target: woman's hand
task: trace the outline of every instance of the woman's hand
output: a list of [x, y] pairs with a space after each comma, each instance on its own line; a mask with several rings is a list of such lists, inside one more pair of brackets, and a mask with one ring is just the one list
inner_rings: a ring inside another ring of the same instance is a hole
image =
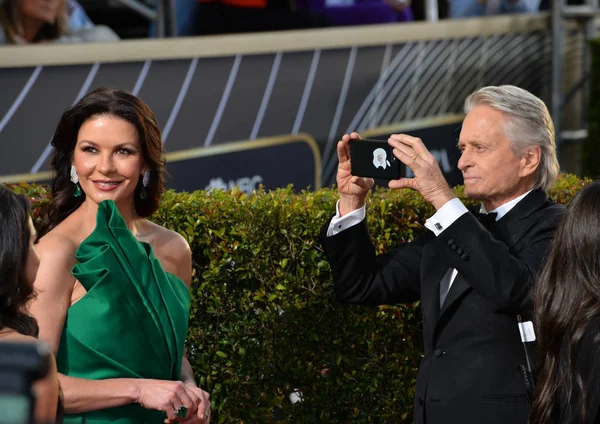
[[197, 386], [193, 383], [186, 383], [186, 385], [191, 391], [197, 395], [200, 401], [198, 406], [196, 416], [187, 416], [190, 418], [182, 423], [186, 424], [209, 424], [210, 422], [211, 409], [210, 394]]
[[[191, 382], [189, 383], [185, 383], [186, 387], [198, 397], [199, 401], [198, 407], [196, 413], [192, 414], [189, 410], [185, 420], [178, 420], [184, 424], [210, 424], [211, 406], [210, 397], [209, 393], [196, 386], [196, 384]], [[171, 424], [178, 421], [175, 420], [167, 419], [164, 423]]]
[[[167, 417], [166, 423], [178, 422], [191, 423], [204, 422], [190, 419], [198, 417], [198, 408], [201, 403], [202, 399], [196, 390], [180, 381], [153, 380], [151, 379], [140, 379], [137, 383], [138, 394], [137, 399], [137, 403], [147, 409], [162, 411], [166, 413]], [[178, 411], [181, 406], [185, 406], [186, 410], [186, 415], [182, 417], [178, 415]]]

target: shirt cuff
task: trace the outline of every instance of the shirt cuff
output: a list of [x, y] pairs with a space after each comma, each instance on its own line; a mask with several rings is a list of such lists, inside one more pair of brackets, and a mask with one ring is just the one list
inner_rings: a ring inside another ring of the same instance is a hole
[[437, 236], [440, 234], [460, 217], [464, 214], [468, 212], [468, 210], [458, 198], [454, 198], [442, 206], [433, 216], [426, 220], [425, 227], [432, 231]]
[[340, 218], [339, 205], [339, 199], [336, 204], [336, 214], [331, 220], [327, 232], [327, 237], [333, 236], [345, 230], [346, 229], [358, 224], [364, 220], [366, 215], [366, 205], [347, 214]]

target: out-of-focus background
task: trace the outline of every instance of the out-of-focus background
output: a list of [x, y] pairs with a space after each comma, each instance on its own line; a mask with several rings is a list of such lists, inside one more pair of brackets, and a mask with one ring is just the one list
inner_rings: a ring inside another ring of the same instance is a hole
[[[295, 189], [324, 187], [334, 183], [336, 164], [335, 142], [346, 132], [359, 131], [364, 137], [383, 138], [396, 131], [421, 137], [438, 159], [450, 184], [461, 184], [455, 145], [461, 127], [463, 99], [472, 91], [484, 85], [514, 84], [533, 92], [547, 103], [555, 119], [562, 171], [590, 175], [597, 171], [593, 122], [594, 80], [593, 63], [598, 11], [597, 1], [491, 0], [43, 0], [65, 4], [61, 12], [68, 25], [52, 34], [32, 37], [14, 30], [28, 23], [13, 22], [0, 12], [3, 34], [0, 49], [0, 182], [48, 181], [50, 138], [62, 112], [94, 87], [110, 86], [131, 90], [149, 104], [159, 119], [168, 153], [169, 187], [179, 190], [238, 187], [249, 193], [261, 183], [269, 189], [294, 184]], [[1, 0], [0, 11], [29, 4], [28, 13], [35, 15], [38, 0]]]

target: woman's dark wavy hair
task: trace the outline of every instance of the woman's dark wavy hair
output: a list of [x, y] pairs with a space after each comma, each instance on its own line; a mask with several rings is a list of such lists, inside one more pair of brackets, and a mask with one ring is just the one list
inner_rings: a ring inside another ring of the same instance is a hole
[[583, 188], [570, 203], [555, 233], [546, 262], [539, 275], [534, 294], [534, 313], [540, 358], [538, 380], [533, 399], [530, 424], [545, 424], [551, 420], [563, 424], [583, 423], [585, 419], [586, 391], [587, 375], [583, 375], [576, 367], [579, 344], [589, 322], [600, 315], [600, 182], [596, 181]]
[[0, 184], [0, 329], [8, 328], [25, 335], [37, 337], [38, 333], [37, 321], [25, 312], [25, 306], [34, 296], [33, 284], [25, 279], [25, 271], [31, 234], [29, 224], [29, 205], [27, 200], [24, 196], [15, 194], [7, 188]]
[[117, 117], [126, 120], [136, 128], [144, 160], [150, 171], [150, 181], [145, 199], [141, 199], [142, 181], [141, 174], [134, 194], [136, 213], [142, 217], [149, 217], [156, 211], [165, 190], [164, 176], [165, 162], [160, 129], [153, 112], [141, 99], [126, 91], [109, 88], [99, 88], [92, 91], [62, 115], [52, 141], [54, 149], [51, 163], [54, 173], [52, 184], [52, 205], [49, 216], [49, 222], [44, 225], [43, 233], [55, 227], [81, 205], [85, 199], [85, 193], [78, 197], [74, 196], [75, 186], [70, 180], [71, 163], [79, 131], [82, 125], [89, 119], [104, 115]]

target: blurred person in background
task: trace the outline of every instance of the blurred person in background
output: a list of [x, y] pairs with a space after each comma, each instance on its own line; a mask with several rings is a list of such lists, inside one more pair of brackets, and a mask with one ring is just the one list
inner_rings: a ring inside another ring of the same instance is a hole
[[[24, 196], [15, 194], [4, 186], [0, 185], [0, 342], [25, 343], [37, 343], [38, 325], [35, 319], [28, 314], [26, 305], [34, 296], [33, 285], [39, 264], [39, 258], [34, 245], [36, 238], [36, 232], [29, 214], [29, 206], [27, 200]], [[35, 400], [34, 417], [37, 423], [54, 423], [57, 418], [57, 408], [59, 397], [59, 390], [55, 360], [52, 355], [49, 372], [46, 377], [34, 383], [33, 388]], [[4, 412], [0, 412], [0, 422]]]
[[451, 18], [462, 18], [486, 16], [501, 14], [526, 13], [534, 13], [539, 11], [540, 0], [448, 0], [449, 4], [449, 14]]
[[[197, 0], [174, 0], [175, 9], [176, 35], [179, 36], [193, 36], [196, 32], [196, 27], [198, 3]], [[149, 37], [154, 38], [158, 36], [156, 22], [150, 22], [149, 31]]]
[[119, 37], [109, 28], [105, 26], [94, 26], [78, 3], [74, 0], [0, 0], [0, 44], [65, 43], [98, 42], [105, 42], [118, 41]]
[[200, 35], [257, 32], [313, 28], [330, 26], [330, 21], [324, 13], [314, 13], [296, 8], [295, 0], [198, 0], [196, 32]]
[[600, 422], [600, 200], [600, 181], [596, 181], [583, 188], [568, 205], [565, 214], [558, 227], [545, 264], [539, 276], [534, 293], [534, 313], [540, 362], [538, 381], [534, 392], [530, 424], [592, 424]]

